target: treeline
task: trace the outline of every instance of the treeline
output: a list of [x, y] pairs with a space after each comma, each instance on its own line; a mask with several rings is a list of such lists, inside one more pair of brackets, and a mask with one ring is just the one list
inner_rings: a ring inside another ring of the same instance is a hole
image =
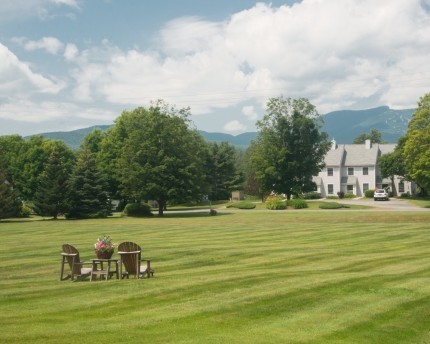
[[[268, 100], [265, 116], [256, 124], [260, 132], [245, 153], [226, 143], [207, 143], [192, 125], [189, 109], [177, 109], [161, 101], [155, 102], [148, 108], [140, 107], [132, 111], [124, 111], [108, 131], [96, 130], [87, 135], [78, 151], [74, 152], [61, 141], [48, 140], [37, 136], [32, 137], [27, 141], [17, 135], [0, 137], [0, 218], [22, 216], [29, 212], [28, 206], [39, 215], [56, 217], [63, 213], [67, 218], [107, 217], [112, 211], [112, 200], [120, 200], [119, 211], [128, 203], [137, 203], [155, 200], [158, 204], [158, 214], [162, 215], [168, 204], [195, 202], [208, 198], [212, 201], [229, 199], [232, 191], [244, 189], [245, 194], [263, 197], [269, 193], [284, 194], [288, 199], [316, 189], [312, 179], [324, 166], [324, 159], [330, 147], [327, 133], [319, 131], [323, 124], [322, 118], [314, 106], [306, 99], [285, 98], [281, 97]], [[424, 196], [430, 188], [430, 93], [419, 100], [417, 109], [410, 122], [406, 136], [400, 140], [394, 152], [382, 157], [380, 167], [385, 177], [399, 175], [416, 182]], [[382, 141], [380, 133], [375, 130], [368, 136], [373, 140]], [[363, 140], [368, 137], [364, 134], [356, 140]]]
[[160, 101], [147, 108], [138, 108], [132, 111], [126, 111], [115, 121], [115, 125], [108, 131], [95, 130], [86, 136], [79, 150], [74, 152], [61, 141], [45, 139], [39, 136], [33, 136], [27, 141], [17, 135], [0, 137], [0, 218], [21, 216], [33, 211], [40, 215], [56, 217], [63, 213], [67, 218], [82, 218], [105, 217], [112, 213], [112, 200], [120, 200], [121, 209], [129, 202], [156, 200], [159, 207], [159, 212], [161, 216], [168, 203], [197, 202], [206, 196], [212, 201], [229, 199], [232, 190], [243, 188], [244, 174], [239, 171], [240, 151], [227, 143], [207, 143], [191, 125], [188, 109], [176, 109]]

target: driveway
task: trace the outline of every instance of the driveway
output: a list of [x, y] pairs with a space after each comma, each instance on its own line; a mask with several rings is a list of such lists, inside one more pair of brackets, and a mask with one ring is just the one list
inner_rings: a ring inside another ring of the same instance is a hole
[[425, 208], [417, 206], [407, 200], [403, 199], [395, 198], [390, 198], [389, 201], [373, 201], [373, 199], [360, 199], [348, 200], [350, 199], [335, 200], [335, 201], [343, 204], [360, 205], [364, 205], [373, 207], [377, 210], [390, 211], [430, 211], [430, 208]]

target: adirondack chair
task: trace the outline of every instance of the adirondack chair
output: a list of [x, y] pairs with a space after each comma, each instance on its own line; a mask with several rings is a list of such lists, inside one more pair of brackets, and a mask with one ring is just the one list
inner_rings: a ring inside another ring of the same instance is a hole
[[[65, 280], [69, 278], [73, 281], [75, 276], [77, 277], [75, 281], [81, 281], [86, 277], [91, 275], [92, 270], [91, 266], [87, 268], [83, 265], [92, 264], [81, 261], [79, 255], [79, 251], [73, 246], [69, 244], [63, 244], [62, 248], [63, 252], [61, 253], [62, 257], [61, 272], [60, 280]], [[70, 269], [70, 273], [64, 278], [64, 272], [66, 263]]]
[[[120, 275], [122, 279], [126, 277], [128, 279], [130, 275], [134, 275], [136, 279], [143, 278], [146, 274], [148, 278], [153, 275], [155, 271], [150, 267], [151, 259], [141, 259], [141, 250], [140, 246], [133, 242], [124, 242], [118, 245], [118, 253], [120, 257]], [[142, 262], [146, 262], [146, 264], [142, 264]]]

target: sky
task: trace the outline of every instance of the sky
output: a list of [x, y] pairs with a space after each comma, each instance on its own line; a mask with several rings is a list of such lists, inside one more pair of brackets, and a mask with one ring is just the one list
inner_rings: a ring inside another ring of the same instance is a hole
[[415, 108], [419, 98], [430, 91], [430, 0], [275, 0], [269, 1], [231, 0], [0, 0], [0, 135], [18, 134], [22, 136], [53, 131], [68, 131], [93, 125], [112, 124], [122, 113], [161, 99], [179, 109], [190, 107], [194, 125], [199, 130], [237, 134], [256, 130], [255, 122], [264, 116], [267, 101], [272, 97], [308, 98], [321, 114], [344, 109], [360, 110], [385, 105], [395, 109]]

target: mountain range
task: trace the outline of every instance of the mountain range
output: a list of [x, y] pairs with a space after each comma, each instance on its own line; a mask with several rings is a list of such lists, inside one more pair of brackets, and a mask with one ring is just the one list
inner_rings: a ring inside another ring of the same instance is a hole
[[[330, 139], [333, 138], [339, 143], [350, 143], [359, 135], [363, 133], [368, 133], [374, 128], [381, 132], [383, 140], [389, 143], [396, 143], [399, 137], [405, 135], [407, 128], [409, 122], [415, 109], [394, 110], [385, 105], [380, 107], [364, 110], [346, 110], [331, 112], [323, 116], [324, 122], [322, 130], [328, 133]], [[96, 128], [103, 130], [107, 130], [112, 126], [108, 125], [101, 125], [65, 132], [52, 132], [38, 134], [46, 138], [64, 141], [67, 145], [73, 149], [78, 149], [84, 137]], [[258, 132], [248, 132], [237, 135], [233, 135], [222, 133], [212, 133], [204, 131], [199, 131], [204, 138], [210, 142], [221, 142], [225, 141], [240, 148], [245, 148], [249, 146], [252, 140], [256, 138]]]

